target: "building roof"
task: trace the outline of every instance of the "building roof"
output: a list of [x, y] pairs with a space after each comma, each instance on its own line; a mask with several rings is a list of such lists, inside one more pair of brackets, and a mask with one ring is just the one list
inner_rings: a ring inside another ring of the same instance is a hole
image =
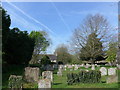
[[53, 54], [40, 54], [38, 58], [41, 59], [42, 57], [41, 56], [47, 55], [50, 59], [52, 61], [57, 60], [57, 56]]

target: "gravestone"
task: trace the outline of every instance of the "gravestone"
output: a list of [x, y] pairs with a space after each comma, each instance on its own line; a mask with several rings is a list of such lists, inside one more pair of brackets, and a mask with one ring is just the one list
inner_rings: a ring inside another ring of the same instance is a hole
[[42, 78], [45, 79], [49, 79], [52, 83], [53, 81], [53, 72], [51, 71], [45, 71], [43, 72], [42, 73]]
[[116, 75], [116, 68], [109, 68], [108, 71], [108, 75]]
[[39, 68], [35, 67], [36, 68], [30, 67], [26, 67], [25, 70], [25, 80], [28, 82], [37, 82], [39, 78]]
[[58, 71], [57, 74], [58, 76], [62, 76], [62, 71]]
[[68, 65], [69, 70], [71, 68], [73, 68], [72, 65]]
[[[43, 88], [51, 88], [51, 80], [47, 79], [42, 79], [38, 81], [38, 87], [40, 90], [42, 89]], [[40, 88], [41, 88], [41, 89], [40, 89]]]
[[74, 67], [74, 70], [78, 70], [78, 66], [76, 64]]
[[89, 72], [89, 70], [84, 70], [87, 72]]
[[107, 69], [105, 67], [102, 67], [100, 68], [101, 76], [107, 75]]
[[112, 76], [108, 76], [107, 79], [107, 83], [117, 83], [118, 81], [118, 76], [114, 75], [110, 75]]
[[95, 70], [95, 65], [92, 65], [91, 70]]
[[23, 82], [22, 80], [22, 76], [10, 75], [9, 80], [9, 82], [8, 87], [12, 89], [17, 88], [19, 88], [19, 90], [22, 90], [22, 86]]

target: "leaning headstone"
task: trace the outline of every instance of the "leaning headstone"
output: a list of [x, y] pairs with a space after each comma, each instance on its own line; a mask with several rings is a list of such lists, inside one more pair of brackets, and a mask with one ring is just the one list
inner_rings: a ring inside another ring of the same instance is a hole
[[42, 73], [42, 78], [45, 79], [49, 79], [52, 83], [53, 81], [53, 72], [51, 71], [45, 71], [43, 72]]
[[107, 83], [117, 83], [118, 81], [118, 76], [114, 75], [110, 75], [112, 76], [108, 76], [107, 79]]
[[100, 68], [101, 76], [107, 75], [107, 69], [105, 67], [102, 67]]
[[[42, 89], [43, 88], [51, 88], [51, 81], [48, 79], [42, 79], [38, 81], [38, 87], [40, 90]], [[41, 89], [40, 89], [40, 88], [41, 88]]]
[[22, 80], [22, 76], [10, 75], [9, 80], [9, 82], [8, 87], [11, 88], [19, 88], [19, 90], [22, 90], [22, 86], [23, 82]]
[[116, 69], [114, 68], [109, 68], [108, 71], [108, 75], [116, 75]]
[[39, 68], [35, 67], [35, 68], [30, 67], [26, 67], [25, 70], [25, 80], [28, 82], [37, 82], [39, 78]]

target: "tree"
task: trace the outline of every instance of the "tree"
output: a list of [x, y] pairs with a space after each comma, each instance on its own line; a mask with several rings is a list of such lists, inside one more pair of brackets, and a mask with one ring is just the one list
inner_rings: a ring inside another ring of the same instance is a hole
[[80, 56], [81, 60], [89, 60], [93, 63], [95, 63], [96, 60], [100, 60], [103, 59], [104, 53], [103, 49], [102, 51], [103, 48], [102, 43], [99, 39], [98, 37], [97, 39], [97, 35], [94, 33], [93, 33], [89, 35], [88, 38], [87, 42], [85, 46], [86, 47], [81, 48], [80, 52]]
[[111, 65], [115, 65], [116, 63], [117, 50], [118, 49], [117, 44], [119, 43], [115, 42], [110, 42], [109, 45], [109, 47], [106, 53], [107, 53], [107, 59], [105, 59], [109, 62], [110, 62]]
[[57, 53], [57, 58], [58, 62], [63, 62], [64, 64], [69, 63], [70, 63], [72, 58], [71, 57], [71, 56], [68, 51], [67, 47], [63, 44], [61, 45], [60, 46], [56, 48], [55, 53], [56, 55]]
[[51, 62], [50, 58], [46, 55], [44, 55], [41, 60], [41, 63], [40, 64], [45, 66], [46, 65], [50, 64]]
[[47, 50], [46, 49], [50, 44], [50, 42], [48, 38], [47, 37], [47, 33], [43, 31], [33, 31], [30, 33], [30, 37], [35, 40], [34, 41], [35, 44], [33, 53], [32, 58], [30, 61], [30, 64], [33, 64], [38, 63], [38, 55], [43, 52]]
[[5, 47], [5, 53], [4, 58], [7, 63], [12, 64], [25, 64], [27, 65], [31, 58], [34, 47], [34, 43], [33, 39], [31, 39], [28, 35], [27, 31], [21, 31], [17, 28], [14, 28], [10, 30], [7, 42], [5, 45], [6, 49]]
[[33, 39], [31, 39], [28, 35], [27, 31], [21, 31], [17, 28], [10, 29], [9, 26], [10, 28], [11, 21], [10, 17], [5, 10], [1, 7], [2, 11], [2, 37], [3, 35], [2, 42], [3, 43], [2, 46], [3, 50], [2, 51], [2, 55], [3, 63], [14, 64], [27, 64], [31, 58], [33, 50], [34, 44]]
[[[105, 19], [102, 15], [98, 14], [94, 15], [91, 15], [87, 16], [82, 25], [76, 29], [74, 31], [72, 39], [72, 47], [76, 48], [74, 49], [78, 51], [75, 52], [85, 52], [88, 56], [88, 57], [90, 56], [92, 60], [90, 60], [94, 62], [94, 58], [97, 57], [99, 52], [101, 52], [102, 49], [104, 51], [105, 48], [104, 48], [106, 44], [107, 43], [110, 36], [110, 33], [108, 33], [110, 29], [109, 23], [108, 23], [107, 19]], [[97, 44], [98, 42], [98, 46], [102, 47], [101, 48], [99, 51], [99, 49], [95, 51], [95, 53], [94, 50], [93, 49], [95, 48], [93, 47], [89, 47], [93, 44], [95, 43]], [[91, 48], [90, 50], [86, 50], [87, 47]], [[90, 37], [94, 37], [93, 39]], [[92, 39], [92, 41], [90, 40], [88, 39]], [[92, 56], [93, 52], [94, 52], [94, 56], [93, 54]], [[88, 44], [90, 43], [91, 45]], [[103, 45], [104, 47], [101, 46]], [[92, 53], [91, 51], [92, 50]]]
[[[11, 24], [11, 20], [9, 15], [7, 14], [7, 10], [6, 12], [1, 6], [0, 8], [2, 12], [2, 54], [4, 58], [5, 52], [5, 48], [8, 48], [6, 47], [5, 47], [7, 42], [8, 37], [10, 29], [9, 28]], [[3, 61], [4, 63], [4, 59], [3, 57]]]

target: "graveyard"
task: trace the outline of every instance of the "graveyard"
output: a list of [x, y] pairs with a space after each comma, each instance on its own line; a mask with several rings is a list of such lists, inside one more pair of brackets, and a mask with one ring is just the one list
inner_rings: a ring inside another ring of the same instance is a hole
[[[1, 46], [3, 48], [1, 52], [2, 56], [2, 85], [2, 89], [8, 89], [15, 90], [17, 89], [22, 90], [35, 89], [39, 90], [43, 89], [66, 88], [96, 88], [104, 89], [102, 88], [109, 89], [118, 89], [120, 85], [120, 45], [119, 40], [118, 25], [116, 22], [120, 22], [120, 16], [118, 21], [117, 16], [112, 16], [113, 14], [118, 15], [117, 7], [117, 3], [109, 3], [105, 2], [104, 4], [99, 2], [97, 3], [84, 2], [74, 3], [65, 2], [60, 3], [56, 2], [39, 2], [35, 3], [23, 2], [22, 3], [16, 2], [5, 2], [0, 8], [2, 15], [2, 42]], [[100, 13], [96, 13], [99, 9]]]
[[[17, 76], [21, 78], [22, 77], [23, 77], [25, 73], [25, 75], [27, 82], [21, 83], [22, 84], [22, 88], [118, 88], [120, 84], [119, 82], [118, 84], [118, 74], [120, 71], [120, 70], [119, 70], [114, 66], [115, 67], [107, 66], [100, 66], [96, 65], [94, 68], [94, 70], [91, 69], [93, 69], [91, 65], [87, 65], [89, 64], [82, 66], [84, 65], [77, 65], [71, 64], [73, 65], [59, 65], [57, 69], [56, 67], [53, 71], [43, 71], [42, 74], [38, 74], [40, 73], [40, 69], [37, 67], [25, 67], [21, 69], [22, 70], [21, 73], [17, 71], [17, 70], [12, 73], [11, 74], [15, 74], [11, 76], [10, 74], [8, 76], [6, 75], [7, 78], [10, 75], [9, 80], [3, 81], [3, 86], [4, 84], [3, 88], [8, 88], [9, 83], [10, 77], [14, 78], [18, 77]], [[94, 83], [73, 83], [72, 85], [68, 85], [67, 74], [70, 73], [77, 73], [81, 71], [85, 71], [88, 72], [92, 70], [93, 71], [99, 70], [97, 71], [101, 71], [101, 77], [100, 82]], [[113, 76], [113, 78], [109, 78], [108, 80], [108, 77], [110, 77]], [[19, 87], [20, 86], [20, 82], [18, 82]], [[17, 84], [16, 81], [15, 84]], [[25, 79], [20, 79], [23, 80]], [[20, 69], [18, 70], [20, 71]]]

